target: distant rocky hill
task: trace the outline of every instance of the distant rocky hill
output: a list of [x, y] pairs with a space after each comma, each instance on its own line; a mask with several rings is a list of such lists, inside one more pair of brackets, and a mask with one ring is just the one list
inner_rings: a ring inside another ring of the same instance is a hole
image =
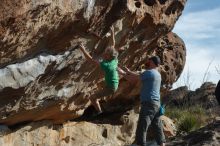
[[218, 104], [214, 94], [216, 86], [214, 83], [208, 82], [206, 82], [202, 84], [200, 88], [199, 88], [194, 91], [189, 90], [187, 86], [180, 87], [168, 93], [164, 98], [165, 104], [167, 101], [167, 104], [175, 106], [181, 106], [190, 105], [188, 106], [200, 105], [205, 108], [207, 109], [216, 107]]

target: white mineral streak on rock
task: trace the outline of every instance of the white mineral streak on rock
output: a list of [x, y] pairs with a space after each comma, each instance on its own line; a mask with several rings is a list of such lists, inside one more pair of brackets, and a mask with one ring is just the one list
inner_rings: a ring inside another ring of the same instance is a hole
[[72, 95], [72, 93], [73, 89], [71, 88], [67, 88], [66, 87], [62, 88], [62, 89], [58, 91], [58, 96], [60, 97], [64, 96], [65, 97], [71, 97]]
[[49, 55], [40, 55], [35, 58], [29, 60], [21, 63], [18, 63], [9, 65], [2, 69], [0, 69], [0, 90], [1, 90], [6, 87], [10, 87], [16, 89], [20, 88], [25, 86], [32, 81], [33, 81], [40, 75], [44, 74], [47, 67], [49, 65], [53, 62], [56, 62], [57, 68], [56, 66], [55, 70], [61, 70], [66, 64], [66, 57], [71, 53], [68, 51], [62, 55], [55, 55], [57, 56]]
[[84, 19], [85, 17], [88, 21], [90, 17], [91, 17], [93, 9], [94, 9], [95, 0], [85, 0], [84, 6], [85, 10], [84, 13]]

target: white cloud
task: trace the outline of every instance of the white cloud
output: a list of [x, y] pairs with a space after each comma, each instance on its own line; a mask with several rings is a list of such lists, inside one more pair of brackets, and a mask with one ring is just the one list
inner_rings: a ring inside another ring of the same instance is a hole
[[[220, 21], [219, 17], [220, 11], [220, 7], [215, 9], [203, 11], [187, 13], [186, 15], [181, 16], [175, 27], [173, 31], [177, 33], [184, 41], [186, 45], [187, 52], [186, 63], [185, 67], [180, 79], [178, 81], [174, 86], [174, 88], [181, 85], [190, 84], [192, 90], [193, 89], [198, 88], [202, 82], [207, 69], [208, 67], [207, 77], [204, 81], [211, 81], [217, 83], [220, 77], [216, 70], [216, 66], [220, 65], [220, 51], [219, 47], [220, 37]], [[186, 81], [187, 79], [187, 74], [190, 75], [190, 81]]]
[[174, 84], [174, 88], [181, 86], [187, 85], [193, 90], [201, 86], [201, 84], [205, 81], [212, 81], [213, 83], [217, 83], [220, 78], [220, 75], [217, 73], [216, 68], [219, 64], [220, 66], [220, 58], [215, 58], [210, 52], [207, 48], [197, 48], [195, 47], [197, 46], [193, 46], [192, 48], [196, 48], [195, 50], [189, 50], [186, 59], [186, 64], [183, 72], [181, 75], [180, 79]]
[[216, 8], [216, 9], [189, 13], [185, 15], [181, 16], [174, 29], [174, 32], [178, 32], [183, 38], [192, 39], [199, 39], [197, 40], [211, 38], [217, 37], [216, 36], [220, 38], [220, 27], [219, 29], [220, 23], [219, 15], [220, 13], [220, 8]]

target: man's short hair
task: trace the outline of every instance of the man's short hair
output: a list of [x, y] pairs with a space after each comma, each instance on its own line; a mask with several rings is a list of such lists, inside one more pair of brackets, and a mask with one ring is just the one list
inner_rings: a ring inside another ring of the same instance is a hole
[[161, 64], [161, 61], [159, 57], [157, 56], [153, 56], [148, 59], [151, 60], [152, 60], [155, 65], [158, 66]]

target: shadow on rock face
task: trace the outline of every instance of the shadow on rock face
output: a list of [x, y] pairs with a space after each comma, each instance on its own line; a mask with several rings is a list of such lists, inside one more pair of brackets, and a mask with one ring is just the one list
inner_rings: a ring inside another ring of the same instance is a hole
[[89, 106], [84, 112], [82, 116], [78, 118], [71, 120], [72, 121], [84, 121], [91, 122], [97, 124], [106, 124], [117, 125], [121, 125], [124, 123], [120, 120], [122, 116], [126, 114], [127, 110], [115, 111], [104, 111], [103, 113], [99, 114], [97, 114], [97, 112], [93, 106]]

